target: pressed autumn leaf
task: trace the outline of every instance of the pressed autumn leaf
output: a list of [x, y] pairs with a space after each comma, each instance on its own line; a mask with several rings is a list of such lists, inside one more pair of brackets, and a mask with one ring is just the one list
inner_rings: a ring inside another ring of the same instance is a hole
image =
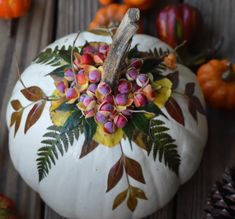
[[41, 100], [45, 95], [41, 88], [40, 88], [36, 86], [32, 86], [21, 90], [21, 92], [24, 96], [24, 97], [30, 101], [35, 102]]
[[30, 111], [27, 117], [25, 125], [24, 133], [26, 134], [29, 129], [30, 128], [37, 122], [41, 115], [44, 109], [46, 103], [45, 99], [44, 101], [42, 101], [38, 103], [36, 103]]
[[11, 118], [10, 126], [11, 126], [15, 125], [14, 136], [15, 136], [19, 128], [21, 122], [23, 111], [22, 109], [21, 111], [15, 112], [12, 113]]
[[173, 119], [174, 119], [179, 123], [183, 125], [185, 125], [185, 123], [183, 113], [181, 108], [174, 98], [172, 97], [170, 97], [167, 102], [166, 101], [165, 107], [167, 111]]
[[195, 83], [191, 82], [193, 83], [187, 83], [185, 87], [185, 94], [190, 97], [194, 94], [195, 88]]
[[195, 106], [191, 100], [189, 100], [188, 107], [188, 109], [193, 118], [197, 121], [198, 121], [197, 118], [197, 112]]
[[83, 145], [82, 148], [81, 153], [79, 159], [80, 157], [80, 159], [84, 157], [94, 150], [98, 147], [98, 143], [94, 141], [89, 142], [86, 140], [85, 140]]
[[137, 200], [137, 199], [131, 191], [129, 194], [129, 196], [127, 201], [127, 205], [128, 207], [132, 212], [136, 209], [138, 201]]
[[11, 107], [12, 105], [13, 109], [17, 111], [21, 109], [22, 107], [22, 106], [19, 100], [15, 99], [17, 100], [12, 100], [11, 103]]
[[108, 192], [113, 188], [115, 187], [122, 177], [123, 175], [123, 163], [122, 156], [114, 165], [111, 169], [109, 173], [108, 180], [108, 184], [106, 192]]
[[172, 83], [169, 79], [165, 78], [158, 81], [152, 83], [153, 88], [155, 91], [155, 99], [153, 101], [159, 108], [163, 108], [166, 102], [169, 98], [171, 96], [172, 90]]
[[94, 140], [99, 143], [104, 145], [105, 146], [109, 147], [113, 147], [117, 145], [120, 142], [123, 137], [124, 133], [122, 129], [117, 129], [115, 133], [111, 134], [106, 134], [108, 133], [104, 132], [102, 124], [98, 123], [95, 135], [93, 136], [93, 140]]
[[132, 187], [132, 191], [135, 196], [136, 197], [144, 200], [148, 200], [144, 192], [145, 191], [143, 191], [140, 189], [136, 187], [133, 187], [132, 185], [131, 189]]
[[113, 205], [112, 210], [116, 209], [120, 204], [124, 202], [127, 196], [128, 190], [127, 188], [126, 190], [125, 190], [118, 195], [115, 199]]
[[125, 157], [125, 161], [124, 163], [125, 169], [128, 175], [130, 176], [139, 182], [143, 183], [144, 184], [145, 184], [145, 180], [143, 174], [141, 165], [136, 161], [128, 157]]

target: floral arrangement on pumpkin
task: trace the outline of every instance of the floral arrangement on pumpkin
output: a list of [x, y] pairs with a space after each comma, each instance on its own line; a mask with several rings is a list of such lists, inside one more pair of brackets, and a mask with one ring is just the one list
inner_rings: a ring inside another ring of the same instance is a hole
[[[37, 86], [25, 87], [20, 92], [32, 103], [23, 107], [19, 100], [12, 100], [11, 104], [14, 110], [11, 117], [11, 126], [15, 126], [15, 136], [20, 125], [23, 112], [28, 107], [32, 107], [27, 117], [24, 130], [25, 134], [39, 119], [47, 102], [51, 102], [50, 114], [53, 125], [48, 128], [41, 142], [43, 146], [38, 151], [37, 165], [39, 177], [39, 181], [43, 180], [49, 173], [52, 164], [56, 164], [59, 152], [62, 156], [67, 152], [69, 147], [81, 134], [85, 134], [85, 140], [81, 150], [80, 160], [101, 145], [111, 148], [118, 146], [122, 147], [121, 142], [123, 138], [129, 140], [131, 148], [137, 146], [146, 151], [147, 155], [152, 155], [154, 160], [158, 159], [162, 162], [171, 170], [178, 174], [180, 163], [180, 159], [174, 139], [167, 133], [169, 129], [158, 116], [162, 115], [167, 119], [173, 119], [181, 125], [185, 125], [183, 111], [172, 95], [177, 95], [176, 89], [179, 82], [175, 51], [162, 52], [162, 49], [146, 52], [138, 51], [138, 44], [128, 52], [121, 70], [121, 76], [116, 82], [116, 86], [112, 87], [102, 79], [104, 74], [104, 63], [110, 48], [109, 44], [101, 42], [87, 42], [80, 48], [74, 47], [47, 49], [40, 53], [34, 62], [58, 67], [46, 76], [53, 77], [55, 88], [53, 94], [46, 95], [43, 90]], [[129, 157], [122, 151], [122, 155], [115, 165], [110, 169], [107, 182], [107, 193], [114, 188], [125, 174], [143, 184], [146, 184], [141, 164]], [[116, 196], [113, 205], [113, 210], [127, 199], [127, 207], [134, 212], [139, 199], [147, 199], [144, 191], [132, 185], [128, 179], [128, 188]], [[199, 99], [194, 94], [195, 83], [188, 83], [185, 87], [185, 93], [181, 93], [189, 103], [189, 112], [197, 122], [197, 112], [203, 114], [205, 113]], [[162, 110], [163, 106], [171, 117], [167, 116]]]

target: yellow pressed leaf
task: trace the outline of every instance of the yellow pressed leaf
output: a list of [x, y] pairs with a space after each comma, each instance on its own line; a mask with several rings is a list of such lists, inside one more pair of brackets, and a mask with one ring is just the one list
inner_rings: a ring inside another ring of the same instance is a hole
[[172, 83], [169, 79], [165, 78], [158, 81], [152, 83], [153, 88], [155, 92], [155, 98], [153, 102], [160, 108], [163, 108], [165, 104], [171, 95], [172, 91]]
[[50, 115], [52, 123], [56, 126], [63, 126], [68, 118], [71, 114], [71, 112], [65, 112], [57, 110], [55, 111], [50, 111]]
[[99, 123], [98, 124], [97, 129], [95, 134], [92, 139], [99, 143], [104, 145], [105, 146], [109, 147], [113, 147], [117, 145], [121, 140], [122, 139], [124, 134], [122, 129], [117, 129], [115, 133], [113, 134], [109, 134], [105, 133], [103, 129], [103, 125]]

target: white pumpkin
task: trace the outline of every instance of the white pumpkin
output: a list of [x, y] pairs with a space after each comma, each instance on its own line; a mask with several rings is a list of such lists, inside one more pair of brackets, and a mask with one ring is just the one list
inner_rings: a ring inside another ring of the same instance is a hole
[[[197, 112], [198, 122], [195, 121], [188, 111], [188, 104], [186, 100], [179, 95], [175, 95], [175, 98], [181, 107], [184, 114], [185, 122], [185, 127], [178, 123], [173, 119], [169, 120], [162, 116], [160, 116], [170, 130], [169, 133], [176, 141], [181, 161], [178, 176], [172, 171], [157, 159], [155, 160], [133, 142], [133, 150], [131, 150], [128, 140], [122, 139], [122, 143], [124, 152], [127, 156], [138, 161], [142, 167], [146, 184], [140, 183], [132, 178], [129, 178], [132, 185], [137, 187], [144, 191], [148, 200], [138, 199], [138, 205], [133, 213], [127, 208], [126, 204], [122, 204], [113, 211], [112, 208], [114, 198], [127, 187], [127, 181], [124, 175], [118, 184], [110, 191], [106, 194], [107, 186], [107, 178], [111, 167], [117, 162], [120, 157], [120, 147], [114, 147], [110, 148], [106, 146], [100, 145], [94, 151], [83, 158], [79, 159], [81, 148], [85, 138], [83, 134], [78, 139], [63, 157], [60, 156], [55, 165], [53, 165], [48, 176], [39, 183], [38, 176], [36, 158], [37, 160], [37, 152], [41, 145], [42, 136], [46, 133], [46, 129], [52, 124], [49, 113], [50, 103], [47, 103], [42, 115], [38, 122], [24, 135], [24, 125], [29, 108], [23, 115], [22, 122], [16, 135], [14, 138], [14, 131], [10, 126], [10, 119], [13, 109], [9, 103], [7, 110], [7, 122], [9, 129], [9, 139], [10, 155], [16, 169], [29, 186], [40, 194], [41, 198], [53, 209], [59, 214], [65, 217], [80, 219], [119, 219], [142, 218], [153, 213], [168, 203], [175, 194], [181, 184], [185, 183], [194, 173], [198, 167], [200, 162], [207, 137], [207, 124], [206, 117]], [[34, 62], [22, 73], [22, 80], [27, 87], [35, 85], [40, 87], [46, 94], [51, 94], [55, 88], [53, 81], [50, 77], [44, 76], [56, 68], [49, 65], [39, 64]], [[137, 44], [140, 51], [147, 51], [155, 48], [170, 49], [167, 45], [155, 38], [150, 36], [136, 34], [133, 39], [132, 47]], [[194, 74], [187, 68], [181, 64], [177, 64], [180, 80], [177, 90], [179, 92], [184, 92], [185, 84], [189, 82], [196, 82], [195, 94], [205, 106], [201, 91], [196, 81]], [[87, 32], [82, 32], [76, 42], [77, 47], [84, 45], [86, 41], [106, 42], [111, 44], [112, 40], [109, 36], [102, 36]], [[72, 45], [77, 34], [72, 34], [56, 41], [46, 48], [52, 48]], [[18, 81], [13, 91], [10, 101], [14, 99], [19, 99], [23, 106], [30, 103], [19, 90], [23, 89], [22, 84]], [[164, 114], [169, 115], [164, 108]]]

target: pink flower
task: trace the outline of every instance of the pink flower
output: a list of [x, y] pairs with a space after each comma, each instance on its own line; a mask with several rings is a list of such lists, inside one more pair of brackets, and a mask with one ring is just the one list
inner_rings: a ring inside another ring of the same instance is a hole
[[89, 81], [93, 83], [98, 83], [101, 79], [101, 74], [98, 70], [94, 70], [90, 72], [88, 78], [89, 76]]
[[110, 86], [106, 83], [105, 82], [101, 82], [98, 86], [97, 90], [98, 90], [99, 93], [105, 96], [109, 95], [112, 91]]
[[149, 77], [145, 74], [142, 74], [138, 75], [138, 76], [136, 80], [137, 85], [140, 87], [145, 87], [149, 82]]
[[80, 70], [76, 76], [78, 84], [80, 85], [84, 85], [84, 84], [88, 83], [88, 79], [87, 75], [84, 70]]
[[72, 69], [70, 68], [68, 69], [66, 69], [64, 73], [64, 78], [69, 81], [73, 81], [74, 79], [74, 73]]
[[121, 79], [119, 82], [118, 87], [118, 91], [122, 94], [126, 94], [130, 92], [132, 88], [132, 84], [126, 80], [125, 79]]
[[109, 121], [105, 123], [104, 126], [104, 131], [109, 134], [113, 134], [116, 130], [116, 126], [115, 125], [112, 121]]
[[131, 58], [130, 66], [132, 67], [136, 67], [134, 68], [140, 69], [141, 68], [143, 64], [143, 60], [136, 58], [132, 59]]
[[125, 127], [128, 121], [126, 117], [124, 115], [120, 114], [118, 114], [114, 119], [114, 124], [115, 124], [117, 128], [121, 128]]
[[98, 109], [98, 113], [99, 112], [104, 115], [107, 116], [109, 116], [114, 110], [114, 105], [108, 102], [105, 102], [101, 103], [101, 104]]
[[57, 90], [61, 93], [64, 93], [66, 88], [66, 86], [64, 82], [65, 81], [59, 81], [61, 82], [57, 82], [56, 85]]
[[132, 81], [136, 79], [138, 75], [138, 70], [136, 68], [132, 67], [133, 68], [129, 68], [126, 73], [126, 76], [129, 81]]
[[96, 121], [97, 121], [103, 124], [108, 120], [108, 117], [103, 114], [99, 112], [97, 112], [95, 116]]
[[87, 89], [86, 93], [90, 96], [95, 96], [96, 88], [97, 90], [97, 85], [95, 84], [90, 84]]
[[117, 105], [124, 106], [128, 103], [128, 96], [125, 94], [119, 94], [115, 97], [115, 101]]
[[146, 105], [147, 101], [147, 99], [143, 93], [139, 92], [138, 92], [134, 94], [134, 103], [136, 107], [142, 107]]

